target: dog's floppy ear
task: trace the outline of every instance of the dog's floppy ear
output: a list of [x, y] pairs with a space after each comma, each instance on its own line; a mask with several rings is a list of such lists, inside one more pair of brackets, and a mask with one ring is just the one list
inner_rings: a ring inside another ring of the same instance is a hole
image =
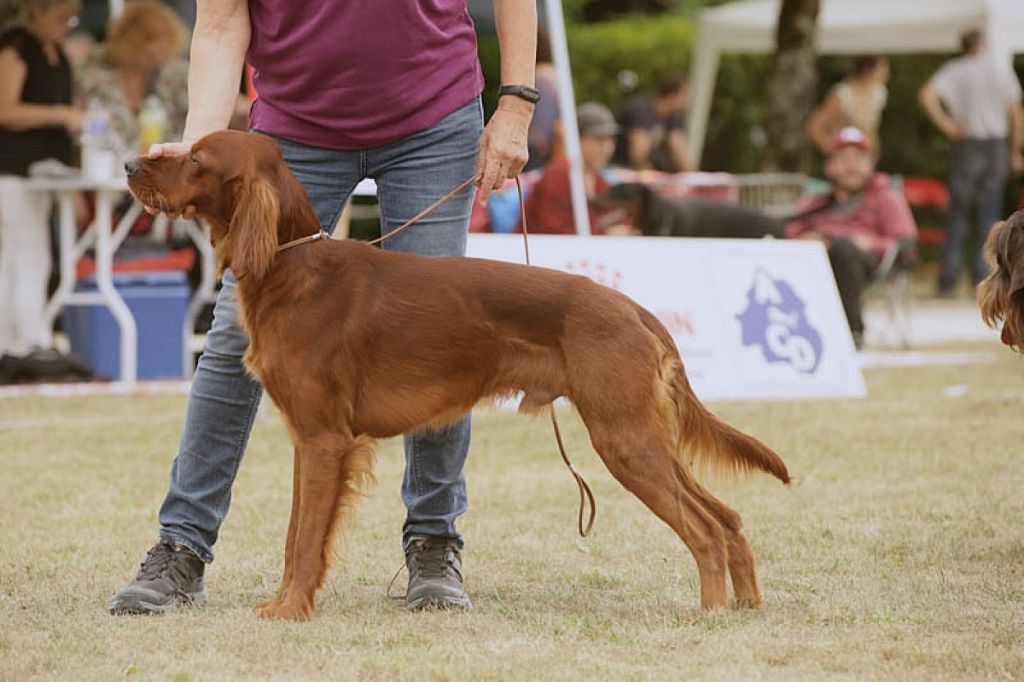
[[1018, 305], [1024, 304], [1024, 255], [1024, 212], [1019, 211], [1004, 224], [1004, 230], [1007, 234], [1003, 244], [1004, 251], [1002, 257], [1007, 266], [1010, 281], [1009, 294], [1011, 301]]
[[278, 245], [278, 225], [280, 214], [280, 207], [275, 188], [265, 178], [257, 178], [240, 189], [229, 229], [231, 244], [231, 267], [237, 278], [249, 277], [257, 281], [261, 280], [267, 272], [275, 256]]

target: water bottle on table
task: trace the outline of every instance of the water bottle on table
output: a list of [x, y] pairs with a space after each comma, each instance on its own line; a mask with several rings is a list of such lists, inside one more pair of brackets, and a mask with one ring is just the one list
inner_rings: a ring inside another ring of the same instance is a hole
[[92, 180], [107, 180], [113, 178], [117, 169], [117, 154], [113, 138], [110, 113], [96, 100], [91, 100], [86, 107], [81, 138], [81, 167], [83, 176]]
[[166, 133], [168, 114], [160, 98], [155, 95], [149, 95], [144, 101], [139, 114], [140, 142], [141, 149], [143, 153], [152, 145], [164, 141]]

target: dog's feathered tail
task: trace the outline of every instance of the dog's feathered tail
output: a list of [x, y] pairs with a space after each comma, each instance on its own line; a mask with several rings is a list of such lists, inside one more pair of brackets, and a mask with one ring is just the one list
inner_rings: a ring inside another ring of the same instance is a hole
[[341, 562], [345, 548], [342, 542], [345, 536], [341, 531], [353, 521], [353, 513], [358, 499], [367, 495], [376, 483], [374, 473], [375, 451], [375, 442], [370, 436], [358, 435], [346, 453], [339, 459], [340, 477], [340, 488], [337, 495], [334, 512], [326, 536], [326, 542], [324, 546], [324, 560], [327, 566]]
[[790, 481], [788, 470], [780, 456], [759, 440], [725, 423], [705, 408], [694, 393], [689, 383], [673, 340], [665, 328], [649, 311], [637, 306], [643, 323], [661, 342], [664, 353], [660, 370], [660, 378], [668, 404], [668, 411], [677, 417], [677, 451], [685, 468], [726, 478], [759, 470], [774, 476], [787, 485]]

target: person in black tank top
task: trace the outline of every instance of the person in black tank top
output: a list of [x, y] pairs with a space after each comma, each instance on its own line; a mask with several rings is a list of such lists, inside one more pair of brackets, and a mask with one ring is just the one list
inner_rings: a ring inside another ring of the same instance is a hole
[[72, 165], [72, 133], [80, 128], [82, 116], [78, 109], [71, 106], [72, 90], [71, 69], [60, 45], [68, 30], [68, 20], [77, 13], [78, 0], [28, 0], [27, 5], [28, 15], [23, 25], [4, 31], [0, 36], [0, 147], [5, 153], [0, 156], [0, 174], [25, 176], [29, 165], [41, 159], [53, 158]]
[[71, 73], [69, 63], [60, 46], [68, 31], [68, 23], [78, 10], [78, 0], [27, 0], [20, 5], [26, 10], [17, 27], [0, 32], [0, 383], [24, 380], [22, 368], [54, 353], [41, 348], [50, 338], [43, 313], [51, 262], [48, 220], [51, 200], [41, 193], [28, 191], [22, 184], [31, 163], [50, 158], [72, 165], [72, 135], [81, 127], [82, 113], [71, 105]]

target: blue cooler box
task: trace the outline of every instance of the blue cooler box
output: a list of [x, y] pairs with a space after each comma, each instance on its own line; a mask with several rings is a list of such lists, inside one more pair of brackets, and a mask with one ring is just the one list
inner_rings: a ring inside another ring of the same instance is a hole
[[[183, 326], [190, 293], [185, 273], [179, 271], [117, 273], [113, 275], [115, 287], [133, 314], [136, 323], [138, 340], [137, 375], [139, 379], [178, 378], [183, 376]], [[62, 313], [64, 329], [69, 338], [71, 350], [85, 361], [97, 375], [117, 379], [120, 375], [120, 328], [110, 311], [102, 305], [80, 306], [67, 306]], [[96, 291], [95, 277], [91, 276], [78, 283], [77, 291]]]

